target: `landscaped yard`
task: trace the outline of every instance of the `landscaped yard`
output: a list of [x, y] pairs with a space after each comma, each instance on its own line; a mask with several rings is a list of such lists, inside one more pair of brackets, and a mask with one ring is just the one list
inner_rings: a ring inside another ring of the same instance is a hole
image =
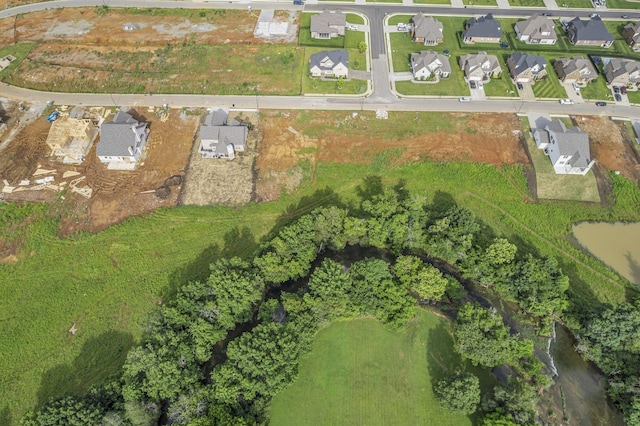
[[580, 89], [581, 94], [584, 99], [591, 100], [603, 100], [607, 101], [612, 99], [611, 90], [606, 85], [606, 81], [603, 75], [601, 73], [597, 78], [588, 84], [583, 88]]
[[416, 4], [429, 4], [444, 5], [448, 5], [450, 4], [450, 0], [414, 0], [413, 3]]
[[[576, 175], [566, 175], [556, 174], [548, 156], [544, 154], [543, 150], [537, 148], [535, 142], [530, 133], [530, 129], [531, 125], [525, 116], [522, 119], [523, 127], [528, 149], [535, 168], [537, 187], [537, 195], [540, 199], [600, 202], [600, 198], [594, 173], [591, 170], [586, 176]], [[568, 128], [573, 127], [572, 123]]]
[[629, 102], [637, 104], [640, 104], [640, 91], [628, 91], [627, 94], [629, 101]]
[[[345, 80], [312, 78], [309, 74], [308, 64], [302, 77], [302, 93], [309, 93], [338, 94], [360, 94], [367, 90], [367, 80], [350, 79]], [[365, 71], [366, 67], [366, 59], [365, 54], [361, 53], [356, 49], [348, 49], [350, 69]], [[312, 48], [310, 47], [305, 49], [305, 64], [309, 63], [310, 58], [312, 54], [325, 50], [321, 48]]]
[[545, 7], [544, 1], [542, 0], [509, 0], [509, 4], [512, 6], [521, 7]]
[[0, 49], [0, 59], [8, 55], [12, 55], [16, 58], [8, 67], [0, 71], [0, 78], [7, 76], [15, 70], [23, 59], [27, 56], [33, 47], [35, 43], [21, 43], [5, 46]]
[[[298, 379], [273, 399], [270, 414], [270, 425], [389, 425], [393, 424], [404, 425], [432, 424], [457, 426], [472, 425], [472, 420], [466, 416], [450, 412], [440, 407], [433, 393], [433, 384], [446, 374], [461, 368], [468, 368], [454, 352], [449, 321], [424, 310], [418, 310], [417, 318], [402, 331], [390, 331], [373, 319], [364, 319], [336, 322], [319, 332], [313, 344], [312, 352], [302, 360]], [[485, 388], [493, 383], [487, 383], [487, 374], [483, 374]], [[472, 371], [478, 373], [478, 367]]]
[[558, 79], [554, 69], [547, 62], [547, 76], [531, 85], [536, 98], [566, 98], [567, 96], [566, 90]]
[[640, 3], [635, 1], [621, 0], [608, 0], [607, 3], [607, 8], [610, 9], [640, 9]]

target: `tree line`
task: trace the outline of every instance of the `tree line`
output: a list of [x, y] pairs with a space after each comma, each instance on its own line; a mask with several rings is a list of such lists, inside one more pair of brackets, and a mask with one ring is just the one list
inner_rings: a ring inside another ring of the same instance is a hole
[[[27, 415], [21, 422], [26, 425], [57, 424], [50, 419], [64, 419], [65, 424], [99, 424], [90, 419], [103, 418], [103, 424], [155, 424], [159, 421], [171, 424], [251, 424], [265, 422], [269, 400], [296, 377], [300, 357], [308, 351], [317, 330], [335, 320], [371, 316], [392, 328], [402, 328], [414, 315], [417, 303], [443, 303], [457, 311], [454, 333], [455, 349], [468, 361], [487, 368], [508, 364], [514, 371], [514, 379], [480, 399], [487, 424], [531, 424], [535, 392], [548, 384], [540, 363], [533, 354], [533, 342], [513, 334], [495, 310], [464, 302], [464, 289], [457, 279], [424, 262], [422, 255], [442, 259], [461, 273], [462, 277], [518, 303], [524, 315], [543, 330], [566, 309], [568, 281], [553, 258], [520, 254], [513, 242], [488, 235], [471, 211], [454, 204], [444, 207], [408, 193], [402, 187], [382, 187], [364, 197], [356, 208], [330, 206], [316, 209], [277, 231], [251, 260], [220, 259], [213, 263], [207, 281], [184, 283], [173, 301], [159, 307], [150, 315], [140, 345], [130, 351], [121, 372], [113, 380], [83, 396], [58, 399]], [[325, 250], [339, 251], [350, 245], [370, 246], [389, 250], [397, 256], [392, 264], [376, 258], [355, 262], [348, 269], [327, 257], [313, 268], [318, 256]], [[436, 387], [444, 406], [457, 410], [438, 389], [476, 389], [474, 377], [457, 374]], [[307, 286], [295, 293], [282, 293], [279, 298], [266, 299], [268, 289], [309, 276]], [[250, 323], [252, 327], [227, 343], [223, 361], [212, 362], [214, 347], [239, 325]], [[477, 405], [475, 392], [469, 399]], [[74, 416], [86, 419], [74, 423]], [[103, 392], [103, 386], [116, 391]]]

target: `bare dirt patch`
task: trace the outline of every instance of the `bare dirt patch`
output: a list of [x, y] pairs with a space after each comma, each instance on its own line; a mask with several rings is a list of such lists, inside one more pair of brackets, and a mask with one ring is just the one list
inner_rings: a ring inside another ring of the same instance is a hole
[[122, 221], [129, 217], [150, 212], [160, 207], [170, 207], [176, 204], [181, 185], [168, 186], [170, 192], [165, 199], [155, 196], [155, 189], [165, 185], [165, 181], [173, 175], [183, 175], [191, 148], [197, 120], [193, 117], [184, 116], [179, 110], [171, 110], [165, 123], [155, 113], [142, 108], [134, 111], [141, 120], [149, 122], [151, 131], [143, 159], [135, 171], [121, 171], [109, 170], [96, 158], [94, 145], [82, 165], [68, 165], [60, 163], [49, 157], [50, 151], [45, 142], [51, 125], [42, 117], [23, 129], [9, 144], [0, 159], [0, 179], [5, 179], [13, 186], [26, 179], [33, 181], [33, 174], [38, 168], [54, 170], [55, 184], [69, 183], [72, 178], [62, 178], [65, 171], [75, 171], [86, 177], [79, 186], [89, 186], [94, 193], [89, 200], [70, 191], [58, 192], [47, 190], [30, 190], [3, 194], [6, 201], [24, 201], [51, 202], [57, 199], [62, 217], [61, 234], [68, 234], [80, 229], [96, 232]]
[[[278, 197], [282, 188], [293, 189], [301, 180], [300, 161], [307, 161], [312, 170], [316, 162], [352, 162], [369, 164], [385, 152], [394, 152], [394, 165], [428, 158], [435, 161], [454, 161], [477, 162], [499, 165], [510, 164], [530, 165], [527, 154], [519, 140], [520, 124], [516, 116], [511, 114], [468, 114], [389, 113], [389, 120], [377, 120], [373, 112], [296, 111], [285, 112], [266, 111], [261, 123], [262, 139], [258, 147], [256, 192], [258, 200], [271, 200]], [[399, 127], [393, 123], [403, 123]]]
[[245, 152], [236, 154], [235, 160], [221, 159], [204, 159], [198, 152], [199, 143], [197, 137], [193, 146], [185, 179], [185, 183], [179, 202], [186, 205], [204, 205], [221, 204], [238, 205], [252, 200], [254, 191], [253, 167], [256, 154], [256, 149], [258, 134], [258, 128], [257, 117], [252, 114], [248, 115], [241, 113], [237, 114], [231, 113], [230, 118], [238, 116], [243, 122], [252, 124], [247, 140]]
[[576, 124], [584, 131], [589, 134], [591, 155], [599, 166], [611, 171], [618, 171], [624, 176], [636, 182], [640, 182], [640, 166], [635, 152], [623, 135], [623, 124], [620, 122], [616, 122], [607, 117], [586, 116], [586, 117], [575, 117]]

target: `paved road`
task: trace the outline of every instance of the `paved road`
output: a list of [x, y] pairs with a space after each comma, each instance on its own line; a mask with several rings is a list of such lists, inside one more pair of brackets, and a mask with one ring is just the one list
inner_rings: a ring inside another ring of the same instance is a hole
[[[511, 112], [535, 112], [609, 115], [625, 117], [637, 117], [637, 109], [628, 106], [610, 105], [604, 108], [589, 104], [565, 106], [555, 102], [524, 102], [520, 100], [495, 100], [479, 102], [460, 103], [455, 99], [406, 99], [399, 99], [389, 90], [389, 77], [383, 26], [384, 16], [390, 12], [415, 13], [422, 11], [427, 14], [470, 15], [493, 13], [497, 16], [530, 16], [541, 9], [519, 9], [499, 10], [495, 8], [453, 8], [449, 6], [407, 6], [399, 4], [387, 5], [370, 5], [338, 4], [342, 10], [359, 12], [367, 16], [371, 25], [370, 42], [374, 91], [369, 98], [309, 97], [289, 97], [174, 95], [70, 94], [40, 92], [4, 85], [0, 86], [0, 96], [39, 102], [54, 100], [57, 104], [112, 105], [116, 106], [151, 105], [160, 106], [166, 103], [174, 107], [204, 107], [218, 105], [231, 106], [235, 104], [236, 108], [313, 109], [326, 109], [420, 111]], [[124, 0], [55, 0], [47, 2], [30, 4], [0, 11], [0, 18], [52, 8], [67, 7], [87, 7], [107, 5], [113, 7], [183, 8], [246, 8], [248, 3], [217, 2], [205, 3], [196, 3], [188, 1]], [[290, 1], [252, 3], [257, 8], [267, 8], [316, 11], [326, 8], [327, 4], [319, 5], [295, 6]], [[583, 10], [564, 10], [568, 16], [587, 16], [593, 9]], [[623, 11], [612, 12], [600, 11], [602, 17], [618, 18]], [[637, 11], [629, 11], [633, 18]]]

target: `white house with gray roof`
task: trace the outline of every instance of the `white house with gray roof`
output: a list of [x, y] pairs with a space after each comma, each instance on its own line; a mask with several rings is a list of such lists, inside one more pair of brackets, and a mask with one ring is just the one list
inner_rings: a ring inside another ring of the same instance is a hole
[[502, 35], [501, 27], [498, 21], [496, 21], [491, 13], [487, 14], [488, 15], [475, 18], [470, 18], [465, 25], [465, 30], [462, 34], [463, 42], [468, 44], [479, 43], [499, 43]]
[[580, 45], [587, 46], [598, 46], [606, 48], [610, 47], [615, 40], [614, 36], [610, 34], [599, 16], [596, 16], [586, 21], [583, 21], [577, 17], [567, 23], [566, 28], [566, 33], [571, 43], [578, 46]]
[[435, 46], [443, 41], [443, 24], [431, 16], [425, 16], [419, 11], [412, 19], [411, 33], [413, 41], [423, 43], [427, 46]]
[[447, 78], [451, 72], [451, 67], [449, 62], [449, 58], [444, 55], [434, 51], [422, 51], [419, 53], [411, 53], [411, 66], [414, 79], [419, 80], [426, 80], [433, 76]]
[[555, 32], [553, 21], [545, 16], [536, 14], [523, 21], [520, 21], [515, 24], [514, 27], [518, 40], [522, 41], [528, 44], [540, 44], [551, 45], [556, 43], [557, 39], [557, 35]]
[[546, 153], [549, 157], [557, 174], [573, 174], [586, 175], [595, 163], [591, 158], [589, 144], [589, 139], [587, 134], [577, 127], [567, 129], [562, 121], [555, 119], [544, 126], [546, 127], [535, 129], [533, 134], [536, 145]]
[[310, 73], [312, 77], [323, 77], [344, 78], [348, 78], [349, 72], [349, 58], [348, 51], [344, 50], [334, 50], [332, 51], [324, 51], [311, 55], [310, 60]]
[[477, 53], [464, 55], [460, 58], [460, 67], [464, 72], [466, 79], [470, 81], [489, 81], [490, 78], [497, 78], [503, 72], [498, 59], [495, 55], [489, 55], [485, 52], [482, 51]]
[[133, 170], [141, 156], [147, 141], [149, 130], [146, 122], [139, 122], [133, 118], [130, 114], [120, 110], [112, 121], [106, 122], [101, 125], [100, 138], [96, 148], [96, 153], [100, 161], [106, 164], [109, 169], [126, 170]]
[[226, 158], [230, 160], [234, 159], [236, 152], [244, 152], [248, 133], [248, 127], [236, 120], [227, 121], [229, 111], [221, 108], [219, 108], [210, 112], [205, 118], [204, 124], [200, 128], [200, 143], [198, 151], [204, 158]]
[[541, 56], [527, 54], [519, 52], [515, 52], [508, 57], [507, 64], [512, 78], [515, 82], [526, 83], [530, 82], [532, 83], [542, 78], [547, 75], [546, 67], [547, 65], [545, 58]]
[[316, 39], [329, 39], [345, 35], [346, 18], [345, 14], [338, 10], [334, 12], [324, 9], [321, 13], [312, 15], [310, 19], [310, 26], [311, 38]]

